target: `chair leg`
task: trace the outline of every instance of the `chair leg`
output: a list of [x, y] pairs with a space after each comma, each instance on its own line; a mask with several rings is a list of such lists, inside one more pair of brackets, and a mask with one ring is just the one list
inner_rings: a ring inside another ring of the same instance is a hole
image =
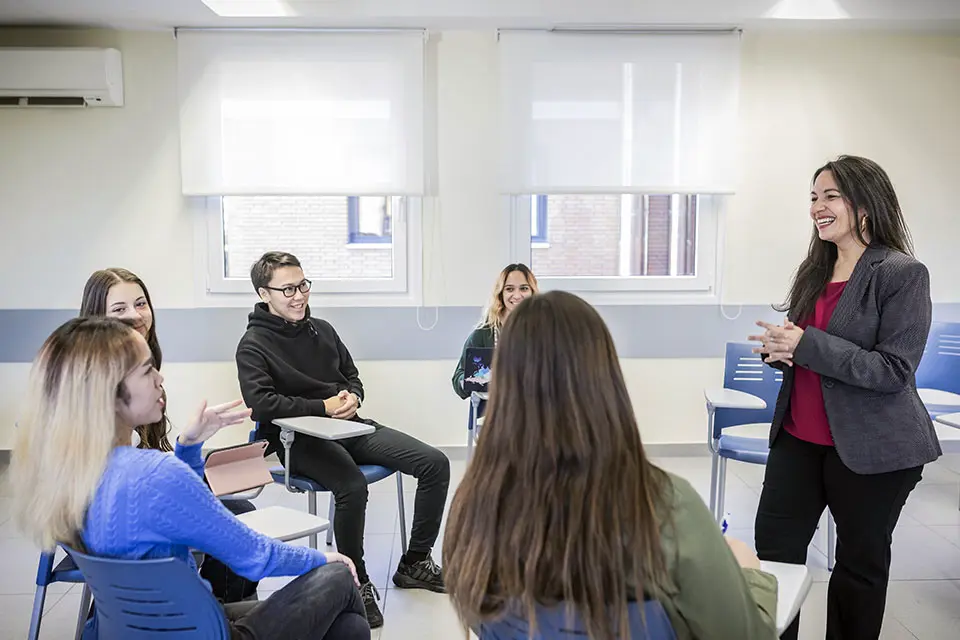
[[827, 514], [827, 567], [828, 571], [832, 571], [835, 563], [835, 545], [836, 539], [834, 518], [828, 509]]
[[46, 592], [46, 586], [39, 586], [38, 584], [35, 596], [28, 634], [28, 640], [38, 640]]
[[711, 472], [710, 491], [709, 506], [711, 514], [720, 522], [720, 518], [717, 515], [717, 499], [718, 483], [719, 461], [719, 455], [713, 452], [711, 462]]
[[[316, 492], [312, 491], [307, 491], [308, 505], [308, 510], [310, 514], [316, 516], [317, 514], [317, 499]], [[318, 546], [318, 541], [316, 533], [314, 533], [309, 535], [309, 547], [316, 550]]]
[[408, 548], [407, 531], [406, 526], [405, 505], [402, 478], [402, 474], [397, 470], [396, 475], [398, 498], [399, 526], [400, 530], [402, 552], [406, 555]]
[[726, 472], [727, 462], [726, 458], [719, 457], [718, 472], [717, 508], [715, 516], [717, 523], [721, 523], [724, 516], [725, 488]]
[[328, 513], [328, 518], [330, 525], [326, 534], [326, 545], [330, 547], [333, 543], [334, 534], [333, 525], [335, 514], [335, 498], [331, 491]]
[[89, 615], [92, 595], [90, 588], [87, 584], [82, 584], [82, 590], [81, 599], [75, 634], [75, 640], [81, 640], [86, 622]]

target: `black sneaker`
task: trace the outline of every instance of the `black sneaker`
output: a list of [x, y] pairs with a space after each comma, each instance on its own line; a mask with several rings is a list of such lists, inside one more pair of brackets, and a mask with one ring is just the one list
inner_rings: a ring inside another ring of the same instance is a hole
[[368, 623], [371, 629], [383, 627], [384, 622], [382, 614], [376, 602], [380, 597], [376, 587], [369, 580], [360, 586], [360, 592], [363, 602]]
[[423, 589], [438, 593], [447, 593], [442, 575], [442, 569], [436, 565], [432, 558], [429, 556], [424, 560], [409, 564], [402, 558], [393, 577], [393, 582], [398, 588], [415, 589]]

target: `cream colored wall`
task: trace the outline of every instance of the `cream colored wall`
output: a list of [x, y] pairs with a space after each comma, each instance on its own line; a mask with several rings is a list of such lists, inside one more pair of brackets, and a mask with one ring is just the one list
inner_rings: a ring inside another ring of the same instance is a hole
[[[936, 301], [960, 302], [960, 289], [953, 278], [960, 217], [954, 214], [956, 171], [960, 164], [960, 37], [878, 34], [831, 34], [744, 34], [742, 87], [741, 184], [726, 213], [724, 267], [726, 304], [778, 301], [808, 241], [807, 194], [810, 172], [825, 159], [844, 151], [872, 156], [891, 171], [922, 257], [931, 268]], [[95, 268], [120, 264], [143, 275], [159, 307], [195, 307], [210, 304], [200, 293], [202, 277], [195, 263], [196, 212], [188, 210], [179, 194], [176, 76], [176, 43], [170, 33], [0, 31], [0, 46], [35, 44], [117, 46], [123, 53], [126, 105], [123, 109], [0, 110], [0, 251], [8, 274], [16, 266], [19, 276], [0, 280], [0, 308], [77, 308], [84, 278]], [[496, 43], [492, 31], [443, 32], [435, 43], [437, 76], [437, 192], [424, 203], [425, 303], [432, 305], [479, 305], [486, 298], [492, 276], [508, 258], [508, 218], [496, 185]], [[360, 362], [368, 393], [367, 414], [437, 445], [463, 444], [466, 407], [448, 390], [452, 362]], [[627, 360], [623, 363], [646, 441], [654, 443], [703, 442], [705, 430], [701, 388], [718, 382], [721, 368], [717, 360]], [[233, 363], [185, 364], [170, 362], [164, 365], [173, 419], [180, 424], [204, 395], [213, 403], [238, 395]], [[0, 363], [0, 449], [8, 448], [28, 365]], [[465, 260], [466, 242], [483, 250]], [[244, 429], [227, 439], [243, 439]]]

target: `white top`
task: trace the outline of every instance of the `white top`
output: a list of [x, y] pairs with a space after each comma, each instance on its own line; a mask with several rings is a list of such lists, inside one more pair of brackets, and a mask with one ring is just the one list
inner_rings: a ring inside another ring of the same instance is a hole
[[284, 430], [291, 430], [295, 432], [327, 440], [337, 440], [370, 434], [375, 431], [374, 426], [348, 420], [325, 417], [309, 416], [286, 418], [272, 420], [273, 424]]
[[751, 394], [731, 389], [722, 388], [720, 389], [705, 389], [704, 393], [708, 406], [712, 408], [745, 409], [765, 409], [767, 405], [764, 400]]
[[778, 583], [778, 597], [776, 619], [778, 635], [782, 633], [796, 617], [811, 587], [812, 579], [808, 568], [804, 565], [789, 564], [775, 562], [761, 561], [761, 570], [775, 576]]
[[237, 515], [238, 519], [252, 529], [268, 537], [285, 542], [303, 537], [326, 530], [329, 526], [329, 521], [324, 518], [299, 510], [281, 506], [271, 506]]

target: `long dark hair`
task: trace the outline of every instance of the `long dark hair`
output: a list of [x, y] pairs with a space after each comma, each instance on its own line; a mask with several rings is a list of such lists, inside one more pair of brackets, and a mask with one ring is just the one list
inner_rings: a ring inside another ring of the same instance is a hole
[[[96, 271], [89, 277], [84, 287], [79, 317], [98, 317], [107, 316], [107, 302], [109, 290], [115, 285], [124, 282], [135, 283], [142, 289], [153, 318], [145, 339], [151, 352], [156, 368], [160, 369], [162, 362], [162, 352], [157, 338], [156, 317], [149, 292], [143, 281], [135, 274], [123, 268], [109, 268]], [[167, 436], [171, 430], [165, 407], [160, 422], [140, 426], [136, 429], [141, 441], [139, 447], [167, 451], [173, 450]]]
[[536, 605], [570, 605], [584, 622], [591, 639], [611, 640], [627, 633], [627, 606], [630, 596], [642, 599], [644, 593], [658, 594], [668, 583], [659, 528], [665, 517], [669, 480], [665, 473], [647, 461], [611, 334], [595, 309], [580, 298], [559, 290], [525, 299], [509, 314], [495, 358], [484, 427], [477, 450], [452, 502], [443, 544], [444, 578], [453, 603], [463, 623], [472, 627], [520, 606], [534, 627]]
[[[904, 219], [898, 198], [888, 174], [874, 161], [859, 156], [843, 155], [817, 169], [813, 176], [812, 183], [825, 171], [830, 171], [849, 210], [856, 217], [853, 230], [857, 239], [865, 246], [873, 244], [911, 255], [913, 251], [912, 240]], [[837, 245], [821, 239], [814, 227], [807, 256], [796, 271], [786, 302], [773, 308], [781, 312], [788, 312], [791, 319], [800, 320], [810, 317], [814, 311], [816, 303], [832, 277], [838, 254]]]

